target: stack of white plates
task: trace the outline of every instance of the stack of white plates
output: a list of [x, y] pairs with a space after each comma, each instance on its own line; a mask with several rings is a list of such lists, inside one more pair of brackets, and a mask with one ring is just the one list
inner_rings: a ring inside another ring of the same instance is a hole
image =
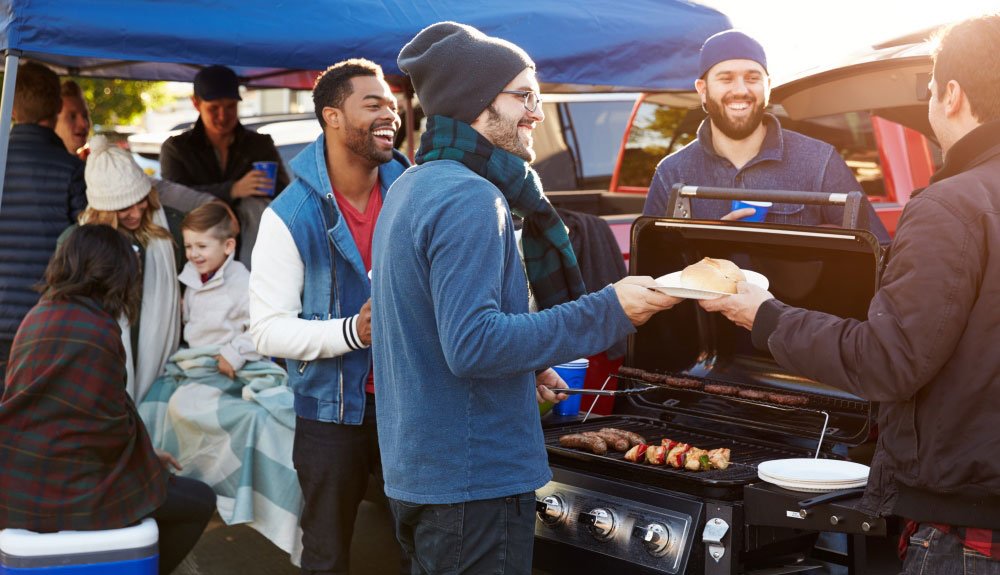
[[758, 465], [758, 474], [760, 479], [787, 489], [806, 492], [823, 492], [862, 487], [866, 485], [869, 472], [869, 466], [847, 461], [824, 459], [798, 458], [766, 461]]

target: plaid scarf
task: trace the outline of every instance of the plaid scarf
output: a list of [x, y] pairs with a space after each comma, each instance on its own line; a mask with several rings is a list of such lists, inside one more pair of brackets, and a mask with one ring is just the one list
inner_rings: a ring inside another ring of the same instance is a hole
[[468, 124], [448, 117], [436, 115], [427, 118], [427, 130], [422, 136], [416, 164], [437, 160], [451, 160], [458, 161], [499, 188], [514, 214], [524, 219], [522, 241], [526, 273], [539, 309], [544, 309], [578, 298], [586, 293], [580, 270], [564, 224], [544, 194], [537, 174], [525, 161], [506, 151], [496, 147]]

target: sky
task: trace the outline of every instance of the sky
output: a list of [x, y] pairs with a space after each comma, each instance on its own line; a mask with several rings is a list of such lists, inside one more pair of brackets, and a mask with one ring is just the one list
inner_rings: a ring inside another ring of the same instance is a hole
[[1000, 11], [1000, 0], [825, 0], [696, 0], [696, 2], [716, 8], [728, 16], [735, 27], [743, 30], [762, 43], [768, 58], [768, 68], [775, 82], [811, 67], [837, 63], [846, 56], [879, 42], [932, 26], [992, 11]]

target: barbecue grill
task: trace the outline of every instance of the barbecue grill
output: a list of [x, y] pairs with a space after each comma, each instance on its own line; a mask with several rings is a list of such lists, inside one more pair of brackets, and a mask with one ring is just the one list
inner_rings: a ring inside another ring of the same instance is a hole
[[[831, 559], [813, 548], [820, 531], [850, 533], [847, 556], [838, 558], [853, 572], [863, 572], [864, 535], [885, 535], [885, 520], [867, 516], [856, 509], [861, 489], [825, 494], [790, 491], [758, 480], [757, 466], [767, 460], [811, 457], [834, 458], [868, 439], [873, 407], [866, 400], [783, 370], [768, 353], [752, 348], [750, 334], [719, 315], [706, 313], [692, 300], [655, 316], [631, 337], [624, 365], [652, 374], [697, 380], [697, 389], [675, 388], [661, 378], [617, 377], [615, 409], [610, 417], [547, 417], [544, 432], [554, 479], [537, 493], [535, 566], [552, 573], [793, 573], [811, 569], [807, 556]], [[724, 258], [769, 277], [771, 293], [787, 304], [863, 320], [878, 284], [882, 252], [874, 235], [856, 228], [861, 195], [805, 196], [798, 192], [679, 188], [672, 193], [672, 218], [639, 217], [632, 226], [630, 274], [660, 277], [707, 257]], [[727, 469], [698, 472], [631, 462], [614, 450], [602, 455], [560, 446], [561, 435], [598, 430], [607, 426], [640, 433], [653, 445], [665, 437], [704, 449], [731, 448], [731, 464]], [[848, 202], [843, 229], [683, 219], [688, 197], [714, 197], [802, 203]], [[704, 386], [714, 384], [761, 392], [744, 398], [707, 392]], [[794, 406], [784, 404], [780, 397], [794, 397]]]

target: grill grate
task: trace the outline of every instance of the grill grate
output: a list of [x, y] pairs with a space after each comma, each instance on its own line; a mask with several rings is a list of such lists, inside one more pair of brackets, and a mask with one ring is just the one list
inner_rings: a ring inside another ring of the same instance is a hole
[[[749, 442], [722, 435], [717, 436], [672, 426], [652, 419], [629, 416], [609, 416], [581, 423], [575, 422], [546, 427], [544, 431], [546, 446], [550, 456], [565, 457], [581, 461], [598, 461], [626, 470], [637, 479], [644, 477], [673, 477], [696, 483], [719, 485], [743, 485], [757, 479], [757, 464], [768, 460], [804, 456], [802, 452]], [[567, 434], [598, 430], [606, 427], [614, 427], [643, 435], [650, 444], [658, 444], [662, 438], [668, 438], [707, 450], [724, 447], [731, 448], [731, 466], [725, 470], [715, 470], [696, 472], [664, 466], [630, 462], [624, 459], [624, 453], [609, 450], [606, 455], [598, 455], [585, 451], [559, 446], [559, 437]]]

